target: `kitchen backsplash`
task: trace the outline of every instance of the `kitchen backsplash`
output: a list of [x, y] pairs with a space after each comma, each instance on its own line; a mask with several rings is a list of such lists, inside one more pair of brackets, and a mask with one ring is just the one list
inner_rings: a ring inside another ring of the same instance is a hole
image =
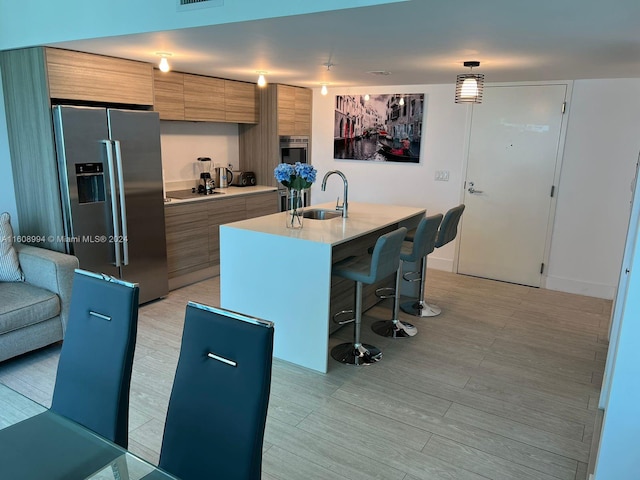
[[224, 166], [233, 165], [232, 169], [238, 169], [239, 161], [239, 136], [237, 124], [202, 122], [160, 121], [163, 173], [166, 191], [195, 187], [201, 171], [197, 157], [211, 157], [211, 171], [217, 163]]

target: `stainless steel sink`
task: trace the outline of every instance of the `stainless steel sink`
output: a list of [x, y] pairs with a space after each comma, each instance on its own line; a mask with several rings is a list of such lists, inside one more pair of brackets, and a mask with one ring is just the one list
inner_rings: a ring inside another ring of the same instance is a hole
[[342, 216], [341, 212], [333, 210], [319, 209], [308, 209], [303, 212], [303, 217], [305, 218], [317, 220], [326, 220]]

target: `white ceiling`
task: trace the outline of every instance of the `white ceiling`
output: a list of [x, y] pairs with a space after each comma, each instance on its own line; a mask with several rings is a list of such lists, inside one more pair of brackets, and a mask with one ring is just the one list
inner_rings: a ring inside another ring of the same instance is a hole
[[[640, 77], [640, 0], [484, 0], [413, 0], [407, 2], [313, 14], [186, 29], [59, 43], [54, 46], [157, 63], [156, 51], [171, 52], [170, 62], [174, 70], [255, 82], [258, 70], [267, 71], [267, 81], [311, 87], [326, 83], [333, 87], [454, 83], [456, 74], [469, 71], [462, 66], [464, 60], [480, 60], [482, 65], [473, 72], [484, 73], [488, 82], [500, 82]], [[372, 75], [370, 71], [390, 71], [388, 76]], [[323, 64], [328, 62], [334, 64], [329, 71]]]

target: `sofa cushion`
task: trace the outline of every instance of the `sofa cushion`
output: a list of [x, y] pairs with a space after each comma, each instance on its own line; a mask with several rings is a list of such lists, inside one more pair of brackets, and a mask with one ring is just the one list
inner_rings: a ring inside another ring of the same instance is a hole
[[8, 332], [52, 318], [60, 314], [60, 304], [59, 297], [55, 294], [47, 290], [26, 283], [8, 282], [6, 283], [0, 283], [0, 334]]
[[13, 246], [13, 231], [10, 222], [10, 217], [9, 213], [5, 212], [0, 214], [0, 282], [12, 282], [23, 281], [24, 277], [19, 265], [17, 254]]

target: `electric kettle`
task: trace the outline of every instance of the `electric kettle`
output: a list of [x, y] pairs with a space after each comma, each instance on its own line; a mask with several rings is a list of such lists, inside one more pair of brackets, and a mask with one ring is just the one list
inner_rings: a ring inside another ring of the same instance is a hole
[[225, 188], [229, 186], [233, 179], [233, 172], [225, 167], [218, 166], [215, 170], [215, 181], [217, 186], [221, 188]]

